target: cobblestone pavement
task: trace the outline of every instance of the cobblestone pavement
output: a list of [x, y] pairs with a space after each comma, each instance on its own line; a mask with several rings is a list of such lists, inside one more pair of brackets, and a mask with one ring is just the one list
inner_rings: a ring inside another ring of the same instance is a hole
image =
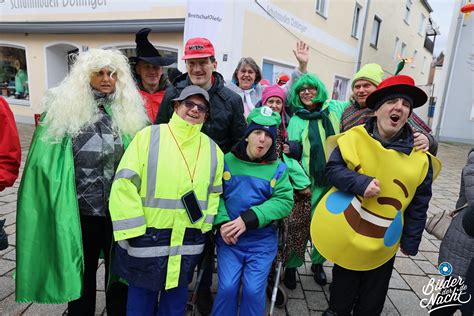
[[[425, 297], [422, 292], [422, 288], [431, 277], [440, 278], [437, 269], [437, 260], [440, 241], [425, 232], [420, 247], [419, 255], [412, 257], [408, 257], [398, 252], [384, 309], [383, 315], [428, 315], [426, 309], [422, 309], [419, 304], [420, 300]], [[15, 267], [16, 204], [19, 181], [12, 187], [0, 192], [0, 218], [6, 218], [6, 230], [9, 235], [9, 247], [5, 250], [0, 252], [0, 315], [62, 315], [66, 309], [66, 304], [58, 305], [46, 305], [27, 303], [16, 303], [14, 299], [14, 281], [12, 277]], [[438, 157], [443, 161], [443, 170], [433, 186], [433, 196], [429, 210], [430, 214], [452, 209], [458, 196], [460, 181], [460, 172], [466, 161], [467, 154], [472, 146], [459, 144], [441, 143], [439, 149]], [[311, 274], [309, 257], [305, 265], [298, 269], [298, 279], [297, 288], [292, 291], [287, 291], [289, 299], [285, 309], [276, 309], [273, 315], [292, 315], [296, 316], [311, 315], [321, 315], [328, 305], [329, 285], [321, 287], [314, 282]], [[22, 170], [27, 154], [33, 130], [31, 125], [19, 124], [22, 149]], [[99, 278], [98, 283], [98, 296], [96, 309], [99, 315], [105, 313], [104, 280]], [[331, 283], [331, 263], [327, 262], [324, 267]], [[103, 264], [99, 270], [98, 276], [103, 276]], [[214, 275], [213, 289], [215, 293], [216, 285], [216, 275]]]

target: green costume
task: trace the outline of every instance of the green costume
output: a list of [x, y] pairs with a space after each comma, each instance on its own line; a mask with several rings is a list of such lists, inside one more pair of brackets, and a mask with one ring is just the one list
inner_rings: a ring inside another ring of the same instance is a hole
[[24, 91], [28, 91], [27, 87], [28, 87], [27, 83], [26, 83], [28, 80], [27, 72], [25, 70], [21, 69], [19, 69], [16, 74], [15, 77], [15, 88], [17, 93], [22, 94], [26, 92]]
[[[84, 267], [81, 228], [75, 181], [74, 163], [71, 137], [66, 136], [59, 142], [47, 141], [45, 133], [48, 128], [40, 123], [35, 131], [18, 193], [16, 251], [16, 302], [33, 302], [51, 304], [59, 304], [77, 299], [81, 296]], [[130, 143], [130, 136], [121, 136], [125, 147]]]
[[[326, 150], [325, 141], [328, 136], [339, 133], [340, 118], [344, 110], [350, 103], [346, 101], [327, 100], [327, 91], [323, 83], [315, 76], [311, 74], [305, 74], [294, 85], [291, 90], [289, 100], [295, 114], [291, 119], [287, 130], [289, 140], [300, 142], [303, 148], [301, 162], [284, 155], [284, 160], [288, 167], [290, 174], [290, 179], [295, 190], [302, 190], [310, 186], [312, 194], [311, 201], [312, 215], [319, 200], [327, 191], [329, 187], [325, 182], [324, 171], [326, 156]], [[317, 87], [317, 94], [312, 102], [322, 104], [319, 110], [309, 111], [305, 109], [299, 98], [299, 92], [302, 87], [309, 87], [307, 86]], [[295, 252], [291, 252], [285, 267], [292, 268], [301, 266], [304, 262], [304, 258], [298, 257]], [[313, 248], [311, 255], [311, 259], [314, 264], [321, 264], [326, 260]]]

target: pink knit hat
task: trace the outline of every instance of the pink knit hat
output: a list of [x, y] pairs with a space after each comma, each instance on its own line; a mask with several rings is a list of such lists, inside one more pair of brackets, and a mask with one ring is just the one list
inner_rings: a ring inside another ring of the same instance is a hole
[[283, 107], [285, 107], [286, 98], [285, 91], [277, 85], [273, 85], [265, 88], [262, 93], [262, 106], [266, 104], [267, 100], [271, 97], [279, 97], [283, 102]]
[[286, 96], [285, 92], [281, 87], [277, 85], [273, 85], [265, 88], [262, 93], [262, 106], [266, 105], [267, 102], [269, 98], [274, 97], [279, 97], [282, 101], [283, 105], [282, 107], [281, 114], [280, 112], [282, 122], [280, 126], [282, 127], [283, 133], [282, 135], [284, 140], [286, 141], [287, 139], [286, 123], [285, 116]]

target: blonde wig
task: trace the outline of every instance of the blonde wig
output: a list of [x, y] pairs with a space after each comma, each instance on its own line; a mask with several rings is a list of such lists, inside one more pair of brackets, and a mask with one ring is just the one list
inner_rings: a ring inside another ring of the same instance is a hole
[[45, 95], [42, 105], [46, 113], [42, 122], [47, 128], [46, 137], [58, 140], [65, 136], [75, 137], [85, 128], [99, 119], [100, 114], [90, 82], [92, 74], [106, 68], [117, 74], [117, 79], [114, 93], [110, 96], [112, 101], [111, 108], [111, 115], [114, 126], [123, 134], [133, 136], [150, 122], [145, 112], [143, 100], [135, 85], [127, 59], [122, 53], [117, 50], [92, 49], [79, 55], [71, 70], [70, 74], [62, 81], [58, 87], [49, 90]]

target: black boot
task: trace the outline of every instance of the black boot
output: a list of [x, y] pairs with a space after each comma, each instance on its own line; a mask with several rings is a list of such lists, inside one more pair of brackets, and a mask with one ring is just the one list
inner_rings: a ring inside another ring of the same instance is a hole
[[322, 264], [312, 264], [311, 269], [314, 274], [313, 278], [318, 285], [323, 286], [327, 284], [327, 278], [324, 270]]
[[296, 289], [296, 268], [286, 268], [285, 271], [284, 281], [284, 285], [289, 289], [292, 290]]
[[7, 235], [3, 227], [6, 220], [5, 218], [4, 220], [0, 220], [0, 251], [5, 249], [8, 248], [8, 240]]
[[210, 315], [212, 310], [213, 302], [213, 300], [212, 295], [210, 289], [203, 289], [198, 291], [197, 296], [197, 308], [200, 314], [203, 315]]
[[328, 309], [323, 312], [322, 316], [337, 316], [337, 313], [333, 311], [328, 308]]

